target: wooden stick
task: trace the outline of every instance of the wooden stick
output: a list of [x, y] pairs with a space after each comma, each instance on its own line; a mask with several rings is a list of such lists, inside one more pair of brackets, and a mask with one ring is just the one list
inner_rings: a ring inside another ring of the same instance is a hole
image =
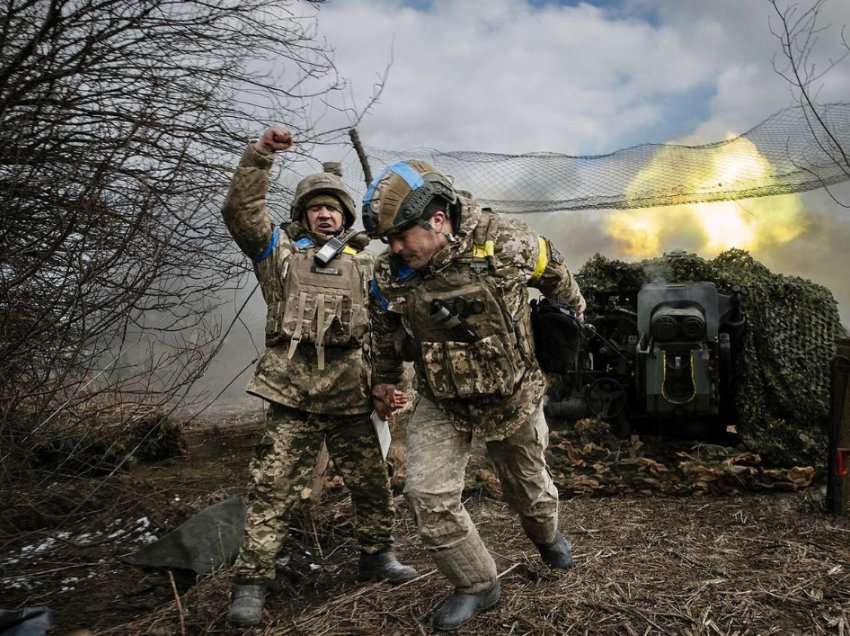
[[310, 500], [314, 503], [318, 502], [322, 494], [325, 484], [324, 475], [329, 463], [329, 455], [326, 444], [323, 440], [310, 481]]
[[356, 128], [349, 129], [349, 134], [356, 152], [360, 161], [364, 176], [365, 182], [367, 187], [372, 183], [372, 174], [368, 158], [363, 147]]
[[176, 587], [176, 583], [172, 572], [169, 568], [168, 574], [177, 607], [180, 624], [181, 634], [182, 636], [186, 636], [186, 632], [183, 607]]

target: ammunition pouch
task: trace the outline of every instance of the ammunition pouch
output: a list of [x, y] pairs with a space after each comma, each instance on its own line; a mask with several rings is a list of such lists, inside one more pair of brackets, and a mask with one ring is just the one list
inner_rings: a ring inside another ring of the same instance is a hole
[[324, 369], [324, 346], [356, 348], [366, 345], [369, 334], [369, 325], [366, 304], [366, 278], [354, 254], [346, 252], [339, 253], [325, 268], [316, 262], [315, 255], [318, 250], [312, 245], [306, 246], [292, 255], [284, 274], [283, 301], [268, 304], [266, 328], [266, 345], [289, 342], [288, 356], [292, 358], [300, 342], [312, 343], [316, 348], [319, 368]]
[[512, 395], [523, 369], [517, 355], [517, 344], [514, 337], [494, 334], [472, 342], [449, 341], [421, 343], [421, 356], [428, 385], [436, 398], [445, 399], [495, 395], [504, 396]]
[[422, 374], [436, 399], [446, 399], [512, 395], [527, 368], [526, 347], [522, 337], [528, 332], [521, 327], [529, 320], [526, 312], [516, 317], [511, 316], [498, 291], [488, 276], [474, 278], [467, 267], [462, 267], [442, 278], [429, 280], [411, 290], [404, 305], [407, 330], [418, 345], [417, 358]]

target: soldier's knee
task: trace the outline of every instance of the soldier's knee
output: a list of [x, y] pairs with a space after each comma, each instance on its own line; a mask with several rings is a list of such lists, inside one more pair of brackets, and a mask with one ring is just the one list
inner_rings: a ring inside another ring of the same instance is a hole
[[405, 494], [415, 517], [420, 536], [426, 545], [440, 545], [451, 542], [456, 538], [461, 538], [468, 533], [465, 513], [460, 498], [442, 493], [430, 493], [414, 490], [408, 490]]
[[439, 514], [460, 505], [460, 496], [450, 492], [435, 492], [413, 487], [408, 483], [404, 494], [410, 506], [415, 512], [423, 514]]

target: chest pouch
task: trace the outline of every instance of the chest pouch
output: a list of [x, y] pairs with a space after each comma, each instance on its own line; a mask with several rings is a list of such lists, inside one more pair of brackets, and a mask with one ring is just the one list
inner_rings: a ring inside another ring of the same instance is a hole
[[288, 357], [292, 358], [301, 341], [312, 342], [316, 347], [319, 369], [324, 369], [324, 346], [361, 347], [365, 341], [369, 327], [366, 305], [365, 279], [354, 257], [346, 253], [340, 254], [325, 267], [320, 266], [315, 259], [315, 250], [311, 249], [304, 252], [297, 252], [291, 258], [284, 283], [283, 307], [278, 310], [276, 318], [280, 332], [289, 342]]
[[418, 361], [423, 375], [436, 398], [473, 398], [477, 396], [506, 396], [512, 394], [525, 369], [514, 324], [489, 278], [473, 276], [467, 264], [454, 272], [429, 280], [412, 291], [406, 304], [406, 323], [418, 347]]

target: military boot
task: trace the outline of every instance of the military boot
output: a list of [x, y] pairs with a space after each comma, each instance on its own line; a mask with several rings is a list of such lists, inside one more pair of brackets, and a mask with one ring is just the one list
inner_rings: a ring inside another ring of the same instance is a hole
[[[500, 586], [495, 563], [474, 528], [465, 539], [446, 548], [430, 551], [438, 569], [455, 587], [455, 591], [446, 600], [435, 613], [432, 619], [434, 629], [446, 631], [456, 629], [469, 621], [485, 610], [496, 604], [500, 596]], [[474, 592], [462, 590], [479, 590]]]
[[399, 584], [413, 579], [418, 576], [417, 571], [411, 567], [401, 564], [396, 558], [392, 550], [371, 554], [360, 552], [358, 579], [362, 581], [384, 581], [394, 584]]
[[573, 566], [573, 561], [570, 547], [560, 532], [557, 531], [553, 542], [549, 544], [535, 543], [544, 562], [551, 567], [568, 570]]
[[435, 613], [432, 620], [432, 625], [435, 630], [448, 631], [457, 629], [497, 603], [500, 597], [500, 585], [498, 580], [489, 588], [477, 593], [466, 593], [456, 590], [448, 598]]
[[228, 615], [228, 621], [238, 626], [252, 626], [260, 624], [266, 592], [266, 584], [235, 584], [232, 591], [232, 603]]

